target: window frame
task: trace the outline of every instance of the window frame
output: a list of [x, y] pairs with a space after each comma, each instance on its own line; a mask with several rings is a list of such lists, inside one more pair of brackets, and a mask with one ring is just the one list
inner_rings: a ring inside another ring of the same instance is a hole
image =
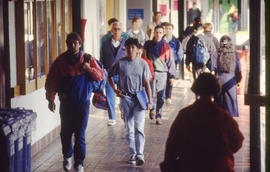
[[[51, 4], [52, 18], [52, 38], [51, 42], [52, 46], [52, 63], [56, 59], [58, 50], [57, 48], [57, 18], [56, 20], [57, 10], [56, 5], [57, 1], [61, 1], [61, 33], [62, 43], [61, 47], [62, 53], [66, 51], [65, 40], [66, 34], [65, 36], [66, 31], [65, 22], [65, 7], [66, 1], [69, 1], [68, 6], [69, 11], [68, 12], [69, 28], [68, 33], [72, 31], [72, 0], [24, 0], [20, 1], [15, 1], [15, 16], [16, 34], [15, 33], [16, 40], [16, 51], [17, 85], [12, 88], [13, 96], [14, 97], [22, 95], [25, 95], [42, 88], [45, 86], [46, 77], [49, 71], [48, 48], [47, 15], [47, 6]], [[25, 19], [24, 12], [25, 2], [33, 2], [33, 17], [34, 49], [34, 75], [35, 75], [33, 80], [27, 81], [25, 74], [26, 69], [25, 40]], [[37, 52], [37, 16], [36, 18], [37, 11], [36, 6], [37, 8], [37, 1], [44, 1], [44, 29], [44, 38], [45, 36], [44, 45], [44, 66], [45, 74], [38, 78], [37, 71], [38, 63], [37, 59], [39, 58]], [[46, 2], [51, 2], [50, 4]]]

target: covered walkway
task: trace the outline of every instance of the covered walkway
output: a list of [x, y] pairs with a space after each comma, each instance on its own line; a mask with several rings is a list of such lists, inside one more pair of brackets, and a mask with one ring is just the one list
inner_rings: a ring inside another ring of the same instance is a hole
[[[107, 112], [97, 109], [91, 110], [87, 131], [87, 155], [85, 161], [85, 171], [98, 172], [136, 172], [134, 171], [156, 172], [160, 171], [159, 164], [163, 159], [164, 155], [164, 148], [170, 127], [177, 114], [180, 109], [190, 104], [194, 101], [194, 96], [190, 89], [191, 84], [190, 80], [177, 80], [173, 91], [172, 104], [166, 105], [164, 109], [163, 124], [159, 126], [155, 125], [155, 121], [150, 121], [147, 114], [146, 116], [145, 133], [146, 137], [145, 154], [145, 164], [140, 167], [133, 166], [127, 163], [129, 156], [127, 140], [125, 138], [125, 130], [123, 121], [121, 121], [119, 109], [117, 109], [117, 125], [110, 127], [107, 126]], [[60, 139], [58, 138], [50, 145], [45, 149], [32, 157], [32, 171], [39, 172], [48, 171], [53, 172], [60, 171], [64, 171], [62, 168], [62, 159]], [[244, 106], [244, 96], [241, 91], [239, 98], [239, 103], [240, 117], [236, 119], [238, 122], [241, 130], [245, 137], [243, 146], [235, 156], [235, 168], [236, 172], [248, 172], [250, 167], [249, 160], [249, 110], [248, 106]]]

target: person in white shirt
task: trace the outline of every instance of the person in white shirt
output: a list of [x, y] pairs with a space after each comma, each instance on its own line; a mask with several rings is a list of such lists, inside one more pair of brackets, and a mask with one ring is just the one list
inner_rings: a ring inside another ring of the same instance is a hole
[[143, 45], [144, 45], [145, 42], [149, 39], [147, 34], [142, 30], [143, 21], [141, 17], [137, 16], [132, 19], [132, 26], [127, 32], [128, 36], [132, 38], [137, 38], [140, 44]]

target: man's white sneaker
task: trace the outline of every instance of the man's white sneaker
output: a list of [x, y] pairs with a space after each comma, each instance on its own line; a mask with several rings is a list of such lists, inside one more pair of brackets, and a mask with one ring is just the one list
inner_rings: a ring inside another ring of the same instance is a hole
[[76, 168], [75, 166], [75, 171], [78, 172], [84, 172], [84, 168], [82, 164], [79, 164]]
[[168, 99], [167, 98], [165, 102], [167, 103], [165, 104], [171, 104], [171, 99], [169, 98]]
[[112, 126], [116, 124], [116, 120], [109, 120], [107, 124], [108, 126]]
[[72, 164], [72, 157], [68, 158], [65, 158], [64, 156], [63, 167], [65, 171], [67, 171], [71, 170]]

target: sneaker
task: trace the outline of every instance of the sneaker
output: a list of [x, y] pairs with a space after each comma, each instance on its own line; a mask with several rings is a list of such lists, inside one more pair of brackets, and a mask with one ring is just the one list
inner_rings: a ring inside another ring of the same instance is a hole
[[136, 160], [136, 165], [138, 165], [139, 166], [144, 164], [145, 162], [143, 158], [139, 157], [137, 157]]
[[150, 110], [149, 114], [149, 118], [152, 120], [153, 120], [155, 115], [153, 111]]
[[156, 125], [161, 125], [162, 123], [160, 118], [157, 118], [156, 121]]
[[116, 120], [109, 120], [107, 124], [108, 126], [112, 126], [116, 124]]
[[136, 164], [136, 156], [135, 155], [131, 155], [128, 161], [129, 164]]
[[75, 171], [78, 172], [84, 172], [84, 168], [82, 164], [79, 164], [76, 168], [75, 166]]
[[63, 169], [66, 171], [67, 171], [71, 170], [72, 164], [72, 157], [68, 158], [66, 158], [64, 157], [63, 165]]
[[171, 99], [169, 98], [167, 98], [165, 102], [167, 103], [165, 104], [171, 104]]

